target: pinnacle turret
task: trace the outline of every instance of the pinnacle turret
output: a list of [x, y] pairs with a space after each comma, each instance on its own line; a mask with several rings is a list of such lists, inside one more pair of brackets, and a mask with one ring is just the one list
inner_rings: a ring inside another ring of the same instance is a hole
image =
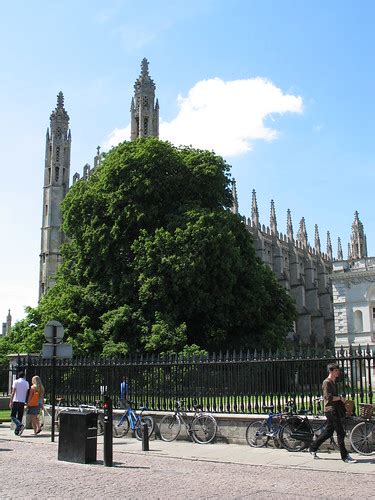
[[308, 239], [307, 234], [305, 221], [304, 217], [300, 220], [299, 229], [297, 235], [297, 240], [301, 243], [304, 248], [307, 248], [308, 244]]
[[330, 233], [331, 232], [327, 231], [327, 250], [326, 252], [329, 259], [330, 260], [332, 260], [333, 253], [332, 252], [332, 245], [331, 240]]
[[57, 96], [57, 105], [56, 109], [64, 109], [64, 97], [62, 91], [60, 91]]
[[159, 105], [157, 99], [155, 103], [155, 91], [156, 87], [154, 82], [149, 75], [149, 64], [147, 59], [143, 58], [141, 65], [141, 72], [134, 85], [134, 97], [132, 98], [130, 110], [131, 114], [131, 140], [134, 140], [140, 137], [146, 137], [150, 136], [159, 137]]
[[350, 242], [351, 249], [350, 254], [352, 259], [361, 259], [367, 257], [367, 243], [363, 225], [359, 218], [359, 214], [358, 211], [355, 211], [353, 225], [352, 223], [352, 227], [351, 244]]
[[320, 254], [321, 252], [321, 244], [320, 240], [319, 233], [318, 225], [316, 223], [315, 226], [315, 230], [314, 245], [316, 252]]
[[337, 260], [341, 261], [344, 260], [343, 257], [343, 253], [342, 248], [341, 239], [342, 238], [338, 237], [338, 243], [337, 256]]
[[275, 207], [274, 200], [271, 200], [270, 219], [270, 229], [272, 233], [276, 235], [277, 233], [277, 223]]
[[291, 210], [289, 209], [287, 209], [287, 235], [290, 241], [293, 241], [294, 238], [292, 221], [291, 214]]
[[238, 214], [239, 212], [238, 207], [239, 209], [238, 203], [238, 199], [236, 185], [236, 180], [234, 179], [232, 179], [232, 203], [231, 212], [235, 214]]
[[51, 128], [52, 126], [52, 121], [60, 120], [69, 121], [69, 116], [64, 107], [64, 96], [62, 91], [60, 91], [57, 96], [57, 102], [55, 110], [51, 113]]
[[149, 76], [149, 63], [147, 59], [145, 58], [143, 58], [141, 62], [141, 75], [142, 77], [146, 77]]
[[255, 189], [253, 189], [252, 194], [252, 198], [251, 215], [251, 219], [254, 226], [255, 224], [255, 227], [258, 227], [259, 223], [259, 214], [256, 196], [256, 193]]

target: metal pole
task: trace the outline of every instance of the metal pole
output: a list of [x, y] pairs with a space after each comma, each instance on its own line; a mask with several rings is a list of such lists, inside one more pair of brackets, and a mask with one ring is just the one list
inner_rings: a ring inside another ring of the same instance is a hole
[[149, 451], [149, 440], [148, 425], [146, 421], [145, 423], [141, 423], [142, 427], [142, 451]]
[[103, 407], [104, 411], [104, 464], [104, 465], [108, 467], [113, 467], [113, 429], [112, 425], [113, 421], [113, 416], [112, 401], [108, 395], [105, 396]]
[[56, 397], [55, 393], [56, 383], [56, 349], [57, 331], [57, 327], [53, 326], [53, 345], [52, 368], [52, 419], [51, 426], [52, 424], [51, 433], [51, 442], [54, 442], [55, 436], [55, 401]]

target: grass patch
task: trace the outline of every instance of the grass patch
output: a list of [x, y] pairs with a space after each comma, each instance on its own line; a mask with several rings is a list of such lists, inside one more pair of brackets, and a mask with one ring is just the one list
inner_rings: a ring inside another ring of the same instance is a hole
[[11, 413], [9, 409], [3, 409], [5, 410], [0, 410], [0, 421], [6, 422], [4, 421], [10, 421], [10, 413]]

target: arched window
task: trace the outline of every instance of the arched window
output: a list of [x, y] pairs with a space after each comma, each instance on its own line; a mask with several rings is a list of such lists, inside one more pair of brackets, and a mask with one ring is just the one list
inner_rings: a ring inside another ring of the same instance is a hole
[[354, 310], [354, 327], [355, 333], [359, 333], [363, 332], [363, 316], [361, 311], [360, 310], [356, 310], [355, 312]]

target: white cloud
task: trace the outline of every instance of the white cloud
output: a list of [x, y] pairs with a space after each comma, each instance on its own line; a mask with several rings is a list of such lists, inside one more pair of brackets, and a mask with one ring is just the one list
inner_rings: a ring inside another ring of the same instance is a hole
[[[252, 143], [257, 140], [271, 141], [278, 137], [278, 131], [274, 128], [264, 125], [267, 118], [275, 124], [275, 114], [294, 113], [301, 113], [303, 109], [303, 102], [301, 97], [283, 93], [280, 89], [267, 79], [257, 77], [252, 79], [229, 81], [224, 81], [218, 78], [200, 81], [189, 91], [187, 97], [178, 96], [179, 113], [171, 122], [160, 121], [160, 138], [171, 142], [177, 145], [191, 145], [195, 147], [212, 150], [224, 156], [234, 156], [243, 154], [252, 149]], [[103, 148], [111, 147], [130, 137], [129, 125], [126, 129], [115, 129], [109, 136]]]

